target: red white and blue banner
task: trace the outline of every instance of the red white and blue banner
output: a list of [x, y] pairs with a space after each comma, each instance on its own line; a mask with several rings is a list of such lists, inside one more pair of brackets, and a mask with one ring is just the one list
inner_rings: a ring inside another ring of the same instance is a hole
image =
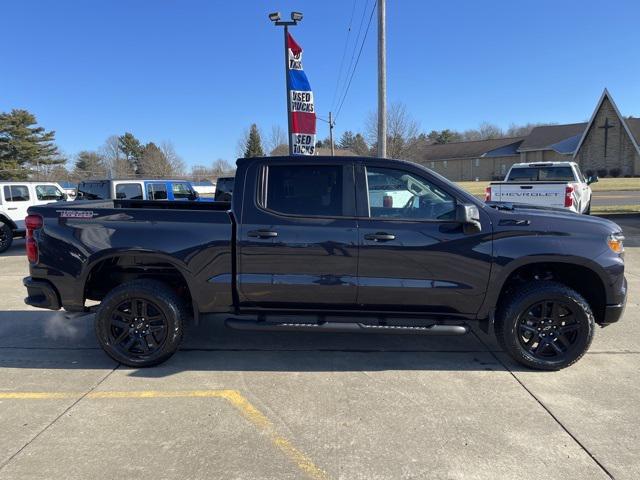
[[302, 49], [289, 33], [287, 37], [288, 63], [287, 67], [289, 103], [290, 109], [289, 113], [291, 130], [290, 132], [293, 155], [314, 155], [316, 140], [316, 118], [313, 93], [302, 65]]

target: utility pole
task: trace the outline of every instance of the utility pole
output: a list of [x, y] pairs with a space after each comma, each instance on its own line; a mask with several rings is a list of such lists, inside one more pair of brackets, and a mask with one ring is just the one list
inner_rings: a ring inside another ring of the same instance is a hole
[[332, 117], [332, 112], [329, 112], [329, 132], [330, 140], [331, 156], [334, 156], [335, 153], [334, 150], [333, 129], [334, 125]]
[[378, 0], [378, 131], [377, 156], [381, 158], [386, 158], [387, 131], [386, 108], [386, 4], [386, 0]]

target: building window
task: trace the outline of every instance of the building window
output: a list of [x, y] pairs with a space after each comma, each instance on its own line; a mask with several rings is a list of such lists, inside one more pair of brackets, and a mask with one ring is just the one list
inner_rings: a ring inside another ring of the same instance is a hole
[[506, 166], [505, 164], [501, 164], [501, 174], [504, 175], [505, 175], [506, 171]]
[[431, 169], [434, 169], [435, 167], [435, 163], [433, 160], [431, 163]]
[[479, 167], [480, 165], [480, 160], [481, 159], [477, 158], [475, 160], [475, 167]]
[[447, 161], [445, 161], [447, 160], [443, 161], [443, 168], [447, 168]]

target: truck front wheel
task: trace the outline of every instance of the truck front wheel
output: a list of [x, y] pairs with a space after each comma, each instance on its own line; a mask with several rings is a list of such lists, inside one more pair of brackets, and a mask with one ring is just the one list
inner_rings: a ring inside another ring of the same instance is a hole
[[500, 306], [496, 319], [496, 336], [501, 346], [514, 359], [527, 367], [544, 370], [557, 370], [570, 366], [581, 358], [590, 346], [594, 332], [594, 316], [588, 303], [579, 293], [563, 284], [551, 281], [532, 282], [516, 288]]
[[99, 344], [109, 356], [118, 362], [131, 367], [148, 367], [162, 363], [174, 354], [178, 348], [182, 339], [184, 326], [188, 314], [182, 302], [175, 292], [162, 282], [151, 280], [136, 280], [119, 285], [108, 294], [101, 303], [95, 317], [95, 328]]

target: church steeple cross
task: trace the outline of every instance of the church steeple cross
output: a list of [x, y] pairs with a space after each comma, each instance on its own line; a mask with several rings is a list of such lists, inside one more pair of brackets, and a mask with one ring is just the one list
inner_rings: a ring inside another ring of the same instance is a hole
[[610, 128], [614, 128], [614, 125], [609, 123], [608, 118], [607, 116], [605, 119], [604, 125], [597, 127], [603, 129], [604, 129], [604, 156], [606, 159], [607, 155], [608, 137], [608, 131]]

